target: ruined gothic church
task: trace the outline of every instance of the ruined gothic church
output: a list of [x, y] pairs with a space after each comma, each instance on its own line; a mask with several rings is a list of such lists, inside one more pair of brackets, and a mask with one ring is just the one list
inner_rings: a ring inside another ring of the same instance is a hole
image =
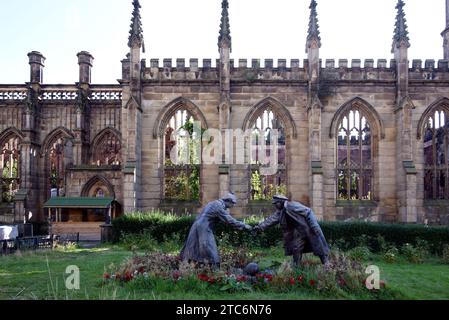
[[[196, 213], [208, 202], [231, 190], [241, 199], [232, 213], [237, 216], [271, 212], [270, 197], [276, 193], [282, 193], [313, 208], [319, 218], [325, 220], [362, 219], [372, 221], [441, 224], [449, 224], [449, 16], [443, 33], [444, 60], [409, 60], [408, 50], [410, 46], [403, 0], [397, 2], [391, 60], [332, 60], [320, 61], [321, 40], [318, 22], [317, 1], [311, 0], [305, 60], [278, 60], [276, 68], [272, 59], [265, 60], [262, 68], [259, 59], [233, 61], [228, 0], [223, 0], [218, 42], [219, 57], [214, 68], [210, 59], [203, 59], [201, 68], [197, 59], [163, 60], [151, 59], [149, 63], [140, 57], [144, 50], [140, 2], [134, 0], [129, 43], [130, 52], [122, 62], [122, 75], [117, 84], [91, 85], [92, 54], [84, 51], [78, 53], [79, 82], [72, 85], [52, 85], [43, 82], [45, 56], [35, 51], [29, 53], [30, 81], [23, 85], [0, 85], [0, 120], [1, 172], [0, 223], [47, 223], [62, 230], [69, 225], [79, 231], [89, 225], [96, 226], [125, 213], [157, 209]], [[180, 164], [171, 160], [173, 147], [186, 143], [181, 132], [190, 133], [193, 120], [204, 129], [253, 131], [255, 136], [246, 143], [245, 163], [222, 162], [208, 163], [199, 162]], [[271, 130], [277, 130], [277, 171], [264, 175], [258, 153], [251, 152], [253, 146], [270, 137]], [[448, 14], [449, 0], [445, 0]]]

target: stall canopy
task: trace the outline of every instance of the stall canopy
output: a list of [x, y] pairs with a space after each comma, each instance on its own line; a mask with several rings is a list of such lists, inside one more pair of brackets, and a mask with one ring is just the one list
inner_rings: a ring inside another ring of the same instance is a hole
[[105, 209], [109, 208], [114, 200], [113, 198], [102, 198], [80, 197], [71, 197], [73, 198], [65, 197], [55, 197], [50, 199], [42, 206], [45, 208], [75, 208], [86, 209], [84, 208], [91, 209]]

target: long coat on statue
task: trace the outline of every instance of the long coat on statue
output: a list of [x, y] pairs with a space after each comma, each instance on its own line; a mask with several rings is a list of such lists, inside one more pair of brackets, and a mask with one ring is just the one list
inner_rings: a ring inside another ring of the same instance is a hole
[[[317, 256], [321, 257], [329, 255], [329, 247], [323, 233], [313, 212], [311, 209], [297, 202], [286, 201], [283, 209], [277, 211], [258, 226], [263, 230], [279, 223], [282, 229], [284, 242], [285, 254], [289, 256], [298, 253], [313, 253]], [[302, 241], [305, 241], [305, 245], [302, 251], [299, 247]]]
[[183, 261], [193, 261], [203, 263], [217, 264], [220, 263], [220, 259], [214, 234], [213, 232], [215, 224], [220, 221], [230, 225], [237, 229], [241, 230], [245, 229], [247, 225], [235, 219], [230, 215], [229, 211], [225, 206], [224, 201], [220, 199], [209, 203], [197, 218], [191, 228], [186, 242], [181, 251], [180, 256]]

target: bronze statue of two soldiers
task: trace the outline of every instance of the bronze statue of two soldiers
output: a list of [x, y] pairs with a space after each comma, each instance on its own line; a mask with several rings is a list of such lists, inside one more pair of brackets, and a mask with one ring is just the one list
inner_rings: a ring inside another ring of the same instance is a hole
[[284, 247], [286, 256], [293, 256], [293, 261], [295, 265], [299, 266], [303, 254], [310, 252], [319, 257], [323, 264], [327, 264], [329, 253], [329, 247], [322, 231], [312, 210], [298, 202], [289, 201], [287, 197], [279, 195], [273, 197], [273, 204], [276, 208], [276, 212], [254, 228], [233, 218], [229, 212], [229, 208], [233, 207], [237, 202], [237, 198], [234, 194], [230, 193], [221, 199], [209, 203], [197, 218], [192, 226], [185, 244], [181, 251], [180, 256], [182, 260], [203, 264], [220, 265], [220, 259], [213, 231], [216, 223], [220, 221], [230, 225], [237, 229], [251, 231], [260, 232], [274, 225], [280, 224], [283, 234]]

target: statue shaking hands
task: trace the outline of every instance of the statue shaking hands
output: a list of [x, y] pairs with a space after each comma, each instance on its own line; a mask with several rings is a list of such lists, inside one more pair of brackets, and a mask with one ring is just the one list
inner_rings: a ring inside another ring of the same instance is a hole
[[273, 197], [273, 204], [277, 211], [261, 223], [253, 228], [254, 232], [262, 231], [279, 223], [282, 229], [285, 255], [289, 256], [293, 256], [293, 262], [298, 266], [301, 261], [303, 253], [313, 252], [317, 256], [318, 256], [323, 264], [328, 264], [329, 247], [319, 224], [312, 210], [298, 202], [289, 201], [288, 198], [282, 195], [277, 195]]

